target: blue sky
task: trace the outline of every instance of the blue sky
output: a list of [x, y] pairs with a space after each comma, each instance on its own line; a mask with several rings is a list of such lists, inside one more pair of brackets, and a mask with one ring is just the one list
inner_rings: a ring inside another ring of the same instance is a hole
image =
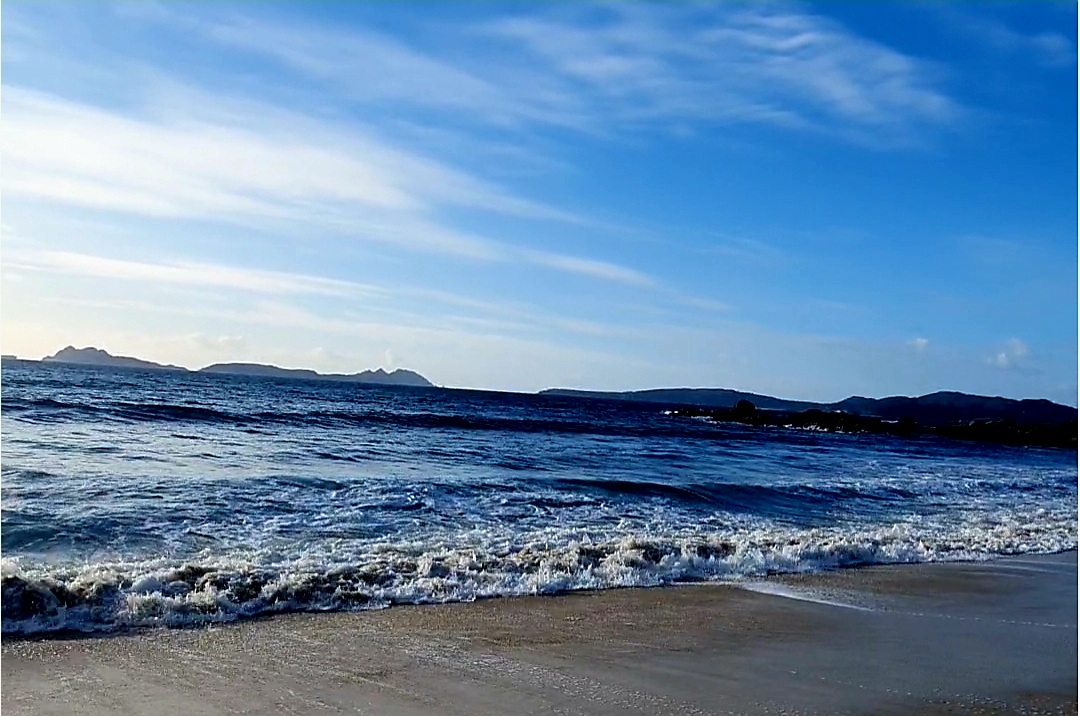
[[387, 3], [58, 3], [6, 0], [2, 13], [2, 342], [4, 352], [37, 358], [73, 343], [195, 368], [216, 361], [253, 360], [331, 372], [408, 366], [447, 386], [529, 391], [555, 386], [597, 389], [720, 386], [812, 400], [953, 390], [1077, 403], [1077, 7], [1068, 3], [601, 4]]

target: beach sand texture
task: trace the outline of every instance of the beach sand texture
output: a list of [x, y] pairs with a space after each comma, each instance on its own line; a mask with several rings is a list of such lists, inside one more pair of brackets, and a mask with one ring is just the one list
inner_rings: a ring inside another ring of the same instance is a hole
[[1072, 554], [1010, 558], [989, 563], [892, 566], [772, 579], [748, 589], [721, 585], [694, 585], [389, 609], [380, 612], [291, 615], [206, 629], [150, 630], [103, 637], [3, 641], [2, 709], [9, 714], [447, 714], [1077, 714], [1077, 557]]

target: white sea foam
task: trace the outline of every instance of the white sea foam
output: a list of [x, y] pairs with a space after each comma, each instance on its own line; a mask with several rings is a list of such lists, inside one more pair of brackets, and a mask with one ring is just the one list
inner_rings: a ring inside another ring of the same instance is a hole
[[759, 593], [791, 599], [862, 611], [874, 611], [872, 608], [828, 596], [819, 590], [796, 588], [775, 582], [755, 581], [749, 581], [738, 584], [741, 588]]
[[303, 610], [354, 610], [510, 596], [556, 594], [573, 590], [652, 586], [691, 581], [749, 580], [776, 573], [808, 572], [860, 565], [990, 559], [998, 555], [1053, 552], [1077, 548], [1077, 527], [1074, 512], [1041, 510], [994, 517], [979, 515], [969, 520], [914, 521], [860, 529], [835, 527], [803, 529], [763, 524], [747, 529], [708, 532], [695, 529], [649, 534], [613, 534], [605, 540], [582, 534], [580, 529], [553, 528], [522, 534], [490, 529], [414, 542], [377, 541], [308, 546], [290, 553], [274, 550], [245, 550], [223, 555], [205, 553], [184, 563], [164, 558], [56, 566], [4, 559], [4, 633], [28, 633], [66, 629], [97, 630], [127, 626], [178, 625], [228, 621], [253, 614]]

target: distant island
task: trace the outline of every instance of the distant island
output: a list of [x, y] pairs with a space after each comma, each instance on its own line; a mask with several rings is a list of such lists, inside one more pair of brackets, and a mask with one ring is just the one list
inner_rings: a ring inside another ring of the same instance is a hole
[[125, 356], [114, 356], [104, 350], [93, 347], [81, 348], [67, 346], [54, 355], [43, 358], [42, 362], [157, 370], [252, 376], [259, 377], [309, 379], [391, 386], [426, 387], [435, 387], [431, 382], [416, 372], [404, 369], [398, 369], [388, 372], [382, 369], [368, 370], [353, 374], [322, 374], [312, 370], [282, 368], [271, 365], [251, 363], [222, 363], [210, 365], [195, 371], [179, 366], [163, 364]]
[[1019, 400], [942, 391], [918, 397], [897, 396], [878, 399], [854, 396], [835, 403], [818, 403], [784, 400], [768, 396], [725, 389], [682, 388], [619, 392], [602, 392], [555, 389], [540, 391], [544, 395], [661, 404], [670, 407], [673, 415], [760, 426], [797, 428], [834, 432], [884, 434], [903, 436], [926, 435], [1009, 444], [1077, 448], [1078, 409], [1043, 399]]
[[877, 399], [855, 396], [831, 403], [786, 400], [764, 395], [725, 389], [701, 388], [674, 388], [619, 392], [606, 392], [554, 389], [540, 391], [544, 395], [655, 403], [706, 408], [730, 409], [744, 399], [760, 410], [795, 412], [814, 410], [826, 412], [841, 412], [860, 417], [874, 417], [884, 420], [909, 419], [921, 424], [943, 425], [972, 420], [1009, 419], [1021, 424], [1055, 424], [1077, 420], [1077, 409], [1042, 399], [1028, 399], [1022, 400], [974, 395], [950, 391], [941, 391], [918, 397], [895, 396]]
[[370, 384], [421, 387], [435, 387], [431, 382], [416, 372], [404, 369], [398, 369], [388, 372], [380, 368], [353, 374], [322, 374], [306, 369], [287, 369], [270, 365], [247, 363], [221, 363], [204, 367], [197, 372], [209, 373], [284, 378], [293, 378], [365, 383]]
[[54, 355], [43, 358], [42, 362], [50, 362], [112, 367], [168, 370], [187, 372], [188, 369], [173, 365], [165, 365], [132, 357], [120, 356], [113, 356], [104, 350], [92, 347], [78, 349], [68, 345]]

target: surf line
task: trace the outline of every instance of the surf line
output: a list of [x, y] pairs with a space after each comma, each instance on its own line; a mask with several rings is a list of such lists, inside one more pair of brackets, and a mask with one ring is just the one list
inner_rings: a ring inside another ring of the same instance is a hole
[[755, 581], [734, 583], [737, 587], [751, 591], [784, 598], [867, 612], [874, 612], [872, 608], [825, 598], [810, 592], [794, 589], [785, 585], [772, 582]]

